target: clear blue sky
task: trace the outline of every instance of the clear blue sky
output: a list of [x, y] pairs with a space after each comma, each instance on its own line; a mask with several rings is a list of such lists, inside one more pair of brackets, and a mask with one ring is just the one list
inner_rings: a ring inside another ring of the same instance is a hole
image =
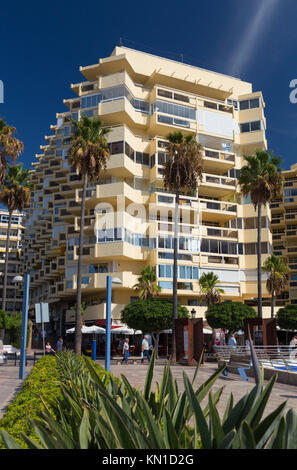
[[297, 78], [297, 0], [185, 0], [177, 3], [152, 0], [143, 2], [129, 0], [110, 2], [71, 0], [43, 2], [18, 0], [14, 2], [4, 2], [1, 6], [1, 20], [0, 33], [1, 55], [0, 78], [4, 84], [4, 103], [0, 105], [0, 115], [18, 129], [18, 137], [24, 141], [25, 149], [22, 159], [26, 167], [30, 167], [36, 153], [40, 153], [40, 145], [45, 144], [44, 135], [51, 135], [49, 126], [56, 121], [56, 112], [64, 112], [63, 98], [72, 98], [71, 83], [84, 81], [78, 66], [96, 63], [99, 58], [109, 55], [122, 36], [124, 45], [179, 60], [182, 54], [186, 63], [237, 76], [253, 83], [254, 91], [262, 90], [266, 104], [267, 134], [269, 148], [282, 157], [285, 170], [297, 160], [297, 105], [289, 102], [290, 81]]

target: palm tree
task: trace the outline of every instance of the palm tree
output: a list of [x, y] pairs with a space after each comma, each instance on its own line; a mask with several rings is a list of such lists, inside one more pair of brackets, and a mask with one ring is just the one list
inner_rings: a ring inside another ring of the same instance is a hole
[[8, 269], [9, 247], [9, 243], [12, 219], [12, 215], [15, 210], [22, 212], [29, 203], [30, 201], [30, 193], [31, 183], [29, 177], [29, 170], [23, 169], [22, 163], [17, 165], [9, 165], [7, 170], [6, 177], [2, 185], [2, 188], [0, 192], [0, 201], [6, 205], [8, 209], [9, 217], [7, 232], [5, 258], [3, 282], [2, 305], [2, 310], [5, 310], [6, 306], [7, 275]]
[[207, 307], [209, 307], [219, 302], [220, 300], [220, 294], [221, 294], [225, 293], [223, 289], [217, 287], [217, 286], [220, 282], [218, 276], [211, 272], [206, 273], [204, 272], [201, 276], [199, 280], [199, 284], [203, 295], [204, 296], [206, 301]]
[[98, 181], [101, 174], [102, 170], [106, 168], [107, 160], [110, 155], [108, 144], [106, 138], [109, 129], [103, 127], [103, 123], [97, 118], [89, 118], [83, 115], [79, 122], [72, 120], [72, 123], [75, 127], [68, 155], [69, 162], [71, 166], [76, 168], [78, 172], [83, 178], [83, 184], [81, 208], [79, 243], [79, 252], [77, 272], [77, 292], [76, 305], [75, 328], [75, 350], [76, 354], [81, 354], [81, 341], [82, 337], [81, 328], [81, 291], [82, 269], [83, 240], [86, 193], [88, 181]]
[[241, 188], [241, 193], [245, 196], [250, 195], [254, 208], [258, 210], [257, 218], [257, 270], [258, 292], [258, 316], [262, 318], [262, 296], [261, 273], [261, 213], [262, 207], [270, 203], [272, 199], [276, 197], [281, 187], [281, 178], [280, 159], [269, 152], [262, 150], [256, 150], [256, 155], [242, 156], [247, 164], [241, 168], [238, 182]]
[[283, 259], [272, 254], [269, 258], [266, 259], [264, 264], [262, 268], [263, 271], [269, 273], [269, 275], [266, 284], [267, 289], [271, 294], [271, 318], [275, 317], [274, 316], [274, 309], [275, 295], [281, 294], [279, 293], [286, 288], [288, 281], [288, 274], [290, 269]]
[[147, 266], [141, 271], [141, 275], [138, 279], [138, 283], [133, 286], [134, 289], [139, 291], [139, 295], [141, 299], [146, 299], [154, 297], [158, 295], [161, 289], [156, 283], [157, 279], [156, 272], [156, 267]]
[[6, 170], [7, 168], [8, 162], [7, 158], [11, 158], [15, 164], [18, 156], [21, 154], [24, 148], [23, 144], [21, 141], [14, 137], [14, 134], [17, 128], [10, 126], [8, 126], [4, 120], [0, 118], [0, 182], [1, 186], [4, 183]]
[[172, 323], [172, 357], [174, 361], [176, 352], [175, 339], [175, 321], [178, 317], [177, 310], [177, 269], [178, 247], [178, 234], [179, 212], [179, 196], [182, 191], [195, 191], [198, 185], [198, 181], [202, 179], [202, 166], [203, 162], [202, 147], [191, 134], [185, 135], [180, 132], [175, 132], [168, 135], [169, 144], [167, 148], [168, 159], [165, 166], [164, 179], [164, 187], [175, 193], [174, 233], [174, 246], [173, 269], [173, 300]]

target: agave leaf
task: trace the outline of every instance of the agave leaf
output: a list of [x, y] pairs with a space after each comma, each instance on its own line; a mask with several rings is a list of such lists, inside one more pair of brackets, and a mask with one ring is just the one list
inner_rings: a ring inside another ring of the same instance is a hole
[[22, 449], [22, 447], [4, 430], [2, 430], [1, 433], [2, 438], [6, 449]]
[[118, 448], [118, 440], [115, 438], [114, 433], [110, 426], [110, 422], [105, 420], [101, 414], [94, 409], [91, 413], [91, 419], [94, 419], [95, 424], [94, 431], [92, 434], [96, 436], [96, 439], [102, 449], [114, 449]]
[[169, 373], [168, 380], [168, 400], [167, 407], [170, 414], [172, 414], [174, 411], [177, 405], [179, 398], [178, 389], [177, 384], [170, 369], [169, 368], [168, 375]]
[[21, 434], [22, 438], [26, 443], [28, 445], [29, 449], [44, 449], [44, 447], [38, 442], [37, 441], [30, 438], [22, 433]]
[[202, 354], [201, 354], [197, 365], [195, 369], [194, 375], [191, 384], [192, 382], [192, 386], [194, 387], [194, 383], [196, 379], [199, 369], [200, 368], [203, 357], [203, 351]]
[[151, 388], [154, 370], [155, 362], [155, 351], [154, 349], [150, 361], [147, 372], [146, 377], [144, 388], [144, 397], [147, 402], [149, 399]]
[[83, 356], [83, 359], [89, 371], [90, 375], [93, 380], [97, 385], [100, 389], [105, 389], [105, 388], [102, 377], [99, 374], [99, 373], [96, 368], [93, 361], [89, 357], [85, 356]]
[[249, 424], [248, 424], [246, 420], [244, 420], [241, 425], [238, 433], [234, 440], [232, 448], [234, 449], [238, 448], [239, 449], [255, 449], [256, 445], [254, 436], [253, 431]]
[[227, 434], [225, 436], [221, 442], [219, 447], [217, 448], [222, 449], [231, 449], [235, 438], [237, 433], [234, 429]]
[[220, 444], [224, 437], [224, 433], [219, 416], [218, 412], [214, 404], [214, 400], [213, 399], [211, 391], [209, 394], [209, 405], [210, 427], [210, 431], [212, 444], [212, 448], [218, 448]]
[[227, 404], [225, 409], [223, 418], [222, 423], [226, 423], [225, 422], [228, 418], [229, 417], [231, 412], [233, 408], [233, 404], [234, 400], [233, 395], [234, 394], [230, 393]]
[[286, 415], [286, 449], [297, 449], [297, 414], [295, 410], [296, 409], [289, 409]]
[[88, 410], [84, 409], [83, 417], [80, 425], [79, 432], [79, 437], [80, 449], [88, 449], [89, 447], [90, 438], [91, 438], [89, 430], [89, 415]]
[[166, 448], [164, 438], [160, 429], [159, 423], [155, 420], [153, 415], [147, 403], [140, 393], [137, 391], [137, 399], [143, 411], [146, 421], [146, 427], [148, 431], [148, 438], [153, 449], [162, 449]]
[[[47, 412], [41, 412], [42, 419], [46, 424], [47, 428], [49, 429], [59, 442], [59, 445], [62, 445], [62, 447], [54, 447], [57, 448], [67, 449], [70, 448], [75, 448], [75, 443], [69, 435], [63, 428], [61, 424], [57, 422], [51, 414]], [[34, 421], [34, 429], [38, 428], [39, 432], [47, 429], [44, 427], [36, 421]]]
[[[104, 408], [106, 416], [110, 421], [110, 425], [116, 438], [118, 438], [118, 433], [121, 432], [121, 438], [123, 442], [127, 442], [127, 444], [123, 445], [122, 444], [122, 448], [150, 448], [150, 444], [144, 433], [142, 429], [140, 429], [137, 423], [131, 420], [131, 419], [119, 406], [112, 397], [111, 398], [105, 390], [101, 390], [100, 392], [101, 399], [101, 403]], [[137, 447], [138, 444], [144, 447]], [[113, 417], [110, 416], [112, 412]], [[120, 429], [118, 428], [120, 425]]]
[[181, 448], [177, 434], [171, 418], [171, 417], [166, 409], [164, 411], [163, 423], [164, 421], [164, 436], [167, 450], [168, 449], [177, 449]]
[[247, 395], [245, 395], [238, 401], [229, 414], [228, 418], [223, 423], [223, 429], [225, 434], [227, 434], [235, 428], [237, 429], [244, 418], [244, 411], [247, 400]]
[[255, 429], [261, 420], [267, 403], [272, 391], [272, 389], [277, 378], [277, 375], [274, 375], [269, 381], [263, 392], [261, 394], [257, 399], [253, 405], [253, 406], [246, 417], [246, 420], [250, 426], [254, 429]]
[[185, 391], [180, 397], [176, 406], [174, 412], [172, 420], [177, 434], [179, 435], [186, 421], [185, 409], [185, 405], [187, 400], [187, 396]]
[[286, 402], [284, 402], [275, 410], [266, 417], [254, 430], [255, 439], [257, 444], [256, 447], [260, 449], [264, 448], [270, 437], [273, 433], [277, 426], [282, 416], [283, 411], [286, 406]]
[[266, 449], [285, 449], [286, 447], [286, 421], [283, 415], [277, 427], [269, 441], [267, 445], [266, 444]]
[[[213, 396], [212, 394], [212, 400], [215, 407], [219, 401], [223, 391], [225, 387], [221, 387], [221, 388], [217, 390], [214, 394]], [[204, 409], [203, 412], [203, 413], [206, 419], [208, 417], [209, 413], [209, 402]]]
[[185, 389], [189, 403], [189, 404], [192, 409], [195, 419], [195, 428], [200, 434], [201, 439], [203, 448], [208, 449], [212, 448], [211, 443], [211, 437], [209, 432], [207, 423], [204, 416], [198, 400], [196, 396], [188, 378], [184, 372], [183, 374]]

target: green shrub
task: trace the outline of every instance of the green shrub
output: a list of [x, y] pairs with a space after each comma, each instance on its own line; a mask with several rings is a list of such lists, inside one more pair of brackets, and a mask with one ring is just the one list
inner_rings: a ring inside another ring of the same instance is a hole
[[[9, 337], [9, 344], [12, 344], [15, 348], [20, 348], [21, 342], [22, 315], [21, 313], [13, 314], [8, 314], [5, 310], [0, 310], [0, 329], [4, 329], [6, 333]], [[28, 323], [27, 332], [27, 347], [28, 345], [29, 339], [30, 327]]]
[[215, 329], [217, 328], [228, 329], [230, 333], [231, 333], [244, 328], [244, 318], [253, 318], [257, 317], [257, 313], [253, 308], [248, 305], [244, 304], [240, 302], [222, 302], [209, 307], [206, 313], [206, 318], [207, 322], [211, 328]]
[[276, 318], [278, 326], [282, 329], [295, 331], [297, 328], [297, 305], [287, 305], [286, 307], [279, 309], [276, 315]]
[[[29, 376], [24, 382], [21, 390], [13, 401], [8, 407], [6, 412], [0, 421], [0, 429], [7, 432], [17, 440], [22, 446], [26, 446], [20, 434], [23, 433], [37, 440], [37, 438], [30, 423], [28, 418], [35, 419], [40, 411], [44, 409], [43, 400], [52, 412], [54, 403], [56, 399], [60, 394], [60, 387], [58, 383], [58, 371], [55, 357], [51, 356], [45, 356], [40, 359], [33, 368]], [[4, 446], [0, 437], [0, 448]]]

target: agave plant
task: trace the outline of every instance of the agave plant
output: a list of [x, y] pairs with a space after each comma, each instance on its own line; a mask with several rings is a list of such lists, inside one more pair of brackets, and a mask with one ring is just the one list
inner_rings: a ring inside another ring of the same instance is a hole
[[[199, 448], [212, 449], [234, 449], [297, 448], [297, 413], [291, 409], [284, 416], [285, 401], [277, 409], [262, 419], [276, 379], [275, 375], [264, 388], [263, 380], [235, 404], [232, 393], [221, 418], [217, 406], [224, 388], [212, 393], [211, 389], [224, 367], [219, 369], [195, 391], [194, 386], [200, 363], [197, 367], [192, 382], [184, 372], [184, 392], [179, 392], [177, 383], [172, 374], [169, 364], [165, 365], [161, 384], [156, 384], [156, 390], [152, 392], [153, 376], [155, 359], [153, 355], [149, 366], [143, 391], [133, 388], [125, 376], [121, 374], [121, 380], [103, 372], [88, 358], [83, 358], [78, 364], [75, 356], [68, 357], [62, 354], [57, 359], [59, 364], [63, 388], [62, 399], [58, 399], [54, 412], [56, 419], [46, 407], [37, 420], [31, 421], [39, 441], [22, 436], [30, 449], [118, 449], [195, 449]], [[2, 431], [2, 437], [6, 447], [11, 449], [21, 448], [6, 432]], [[67, 366], [74, 366], [77, 374], [70, 373]], [[202, 407], [202, 401], [208, 396], [208, 404]]]

